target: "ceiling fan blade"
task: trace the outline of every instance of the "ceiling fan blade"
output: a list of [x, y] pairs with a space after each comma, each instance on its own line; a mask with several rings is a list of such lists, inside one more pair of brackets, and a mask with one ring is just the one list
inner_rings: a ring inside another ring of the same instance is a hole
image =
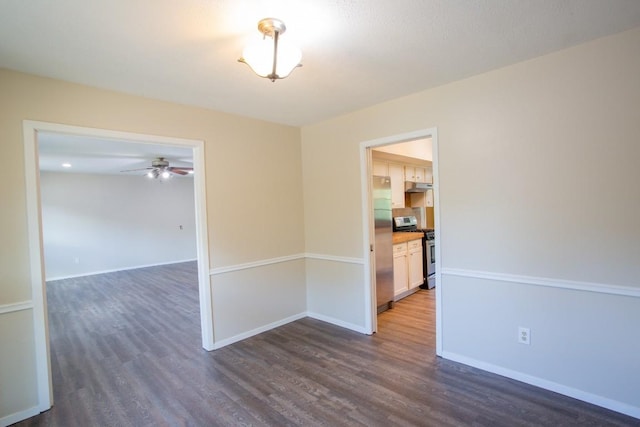
[[187, 175], [188, 173], [188, 172], [178, 169], [173, 169], [173, 167], [170, 171], [173, 173], [180, 175]]
[[134, 172], [148, 170], [156, 169], [152, 167], [148, 167], [146, 168], [133, 169], [127, 170], [122, 170], [119, 172]]
[[193, 168], [187, 167], [170, 167], [168, 168], [170, 172], [175, 173], [181, 175], [186, 175], [191, 171], [193, 171]]

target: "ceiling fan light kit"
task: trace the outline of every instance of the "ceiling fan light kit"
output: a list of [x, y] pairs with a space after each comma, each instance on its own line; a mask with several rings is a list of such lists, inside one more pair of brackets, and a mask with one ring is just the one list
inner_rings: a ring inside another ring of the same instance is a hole
[[155, 179], [159, 178], [166, 179], [170, 178], [171, 176], [170, 172], [168, 171], [152, 170], [145, 175], [151, 179]]
[[262, 35], [259, 39], [255, 39], [244, 48], [243, 55], [238, 61], [247, 64], [258, 76], [270, 79], [273, 83], [277, 79], [282, 79], [287, 77], [296, 68], [302, 66], [301, 62], [301, 53], [300, 49], [286, 41], [280, 40], [280, 36], [286, 31], [286, 26], [281, 20], [274, 18], [266, 18], [259, 21], [258, 25], [258, 29]]
[[127, 172], [148, 171], [145, 175], [151, 179], [155, 179], [159, 178], [168, 179], [174, 174], [183, 175], [193, 174], [194, 172], [192, 167], [172, 167], [164, 157], [158, 157], [151, 162], [151, 167], [120, 171], [123, 172]]

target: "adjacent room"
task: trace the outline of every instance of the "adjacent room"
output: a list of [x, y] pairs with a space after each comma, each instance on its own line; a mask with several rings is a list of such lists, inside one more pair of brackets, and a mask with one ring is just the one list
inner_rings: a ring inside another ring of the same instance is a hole
[[196, 242], [195, 209], [192, 154], [190, 149], [65, 135], [40, 133], [38, 140], [41, 202], [46, 280], [50, 281], [137, 268], [192, 261], [197, 261]]

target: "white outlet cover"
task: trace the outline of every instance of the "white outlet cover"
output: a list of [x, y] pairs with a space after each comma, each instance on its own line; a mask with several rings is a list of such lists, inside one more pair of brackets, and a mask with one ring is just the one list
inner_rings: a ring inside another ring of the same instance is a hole
[[518, 342], [522, 344], [530, 345], [530, 343], [531, 333], [529, 328], [521, 327], [519, 327], [518, 332]]

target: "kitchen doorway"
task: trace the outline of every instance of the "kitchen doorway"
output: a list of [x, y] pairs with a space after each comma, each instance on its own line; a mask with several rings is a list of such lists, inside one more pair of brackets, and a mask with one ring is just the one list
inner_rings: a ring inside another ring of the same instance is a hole
[[206, 350], [212, 350], [214, 345], [211, 294], [209, 279], [209, 264], [204, 159], [204, 141], [141, 134], [33, 121], [23, 121], [23, 128], [25, 157], [28, 234], [30, 246], [29, 250], [34, 321], [36, 364], [36, 374], [38, 394], [38, 411], [43, 412], [53, 405], [53, 395], [46, 300], [46, 289], [42, 229], [42, 210], [40, 196], [40, 179], [38, 145], [39, 134], [54, 134], [76, 136], [116, 141], [125, 141], [138, 144], [188, 148], [192, 154], [194, 172], [194, 195], [198, 289], [200, 305], [200, 318], [202, 347]]
[[[374, 174], [374, 168], [372, 150], [376, 148], [387, 147], [409, 141], [424, 139], [430, 139], [432, 144], [432, 163], [434, 218], [435, 237], [436, 241], [440, 241], [440, 228], [438, 174], [438, 153], [437, 128], [431, 128], [363, 142], [360, 144], [361, 176], [361, 185], [364, 219], [363, 242], [365, 253], [369, 252], [369, 257], [365, 257], [365, 308], [367, 327], [371, 332], [377, 332], [377, 309], [375, 276], [376, 272], [375, 253], [375, 227], [373, 215], [373, 200], [371, 182], [371, 178]], [[441, 279], [440, 246], [436, 244], [435, 251], [435, 298], [436, 312], [435, 316], [436, 322], [435, 328], [436, 332], [436, 354], [441, 355], [442, 348]]]

